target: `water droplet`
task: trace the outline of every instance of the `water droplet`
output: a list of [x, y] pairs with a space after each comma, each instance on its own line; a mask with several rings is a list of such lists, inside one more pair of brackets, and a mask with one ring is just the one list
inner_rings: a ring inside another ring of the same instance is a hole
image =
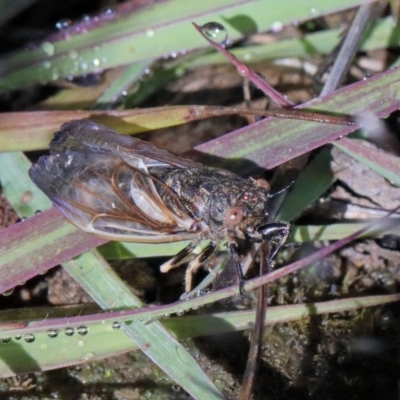
[[33, 343], [35, 340], [35, 336], [32, 334], [25, 334], [24, 337], [25, 342], [29, 343]]
[[181, 310], [175, 313], [177, 314], [175, 315], [179, 316], [183, 316], [185, 312], [185, 310]]
[[155, 34], [154, 30], [150, 29], [147, 29], [146, 32], [146, 36], [150, 38], [152, 38], [154, 35]]
[[64, 332], [66, 336], [72, 336], [74, 333], [74, 329], [70, 327], [66, 327], [68, 328], [65, 328]]
[[88, 328], [85, 326], [80, 326], [77, 328], [77, 332], [78, 334], [83, 336], [87, 334], [88, 332]]
[[92, 359], [95, 355], [94, 353], [90, 352], [91, 353], [87, 353], [83, 356], [83, 360], [86, 361]]
[[1, 339], [3, 343], [9, 343], [11, 341], [11, 337], [7, 336], [5, 337], [4, 337]]
[[50, 57], [54, 55], [55, 51], [55, 47], [53, 43], [49, 42], [44, 42], [41, 44], [41, 48], [46, 55], [50, 56]]
[[40, 349], [42, 350], [46, 350], [48, 347], [47, 343], [43, 343], [40, 345]]
[[100, 60], [98, 59], [94, 59], [92, 62], [95, 67], [101, 66], [100, 65]]
[[82, 70], [86, 70], [88, 67], [88, 66], [87, 62], [83, 61], [80, 63], [80, 66]]
[[202, 31], [206, 37], [224, 46], [226, 45], [228, 37], [227, 31], [223, 25], [217, 22], [210, 22], [205, 24], [201, 26]]
[[13, 338], [18, 341], [22, 339], [22, 336], [20, 335], [18, 335]]
[[393, 321], [393, 317], [391, 313], [389, 312], [383, 312], [380, 317], [380, 325], [379, 323], [380, 328], [384, 330], [388, 328]]
[[59, 74], [57, 70], [53, 70], [51, 76], [52, 80], [54, 80], [54, 81], [59, 79]]
[[32, 192], [30, 191], [25, 191], [22, 195], [20, 201], [23, 204], [27, 204], [32, 200], [33, 196]]
[[54, 329], [51, 329], [47, 331], [47, 334], [49, 338], [56, 338], [58, 335], [58, 331]]
[[42, 67], [47, 70], [51, 68], [52, 64], [49, 60], [45, 60], [42, 64]]
[[90, 15], [84, 14], [81, 19], [82, 22], [87, 23], [91, 21], [91, 19]]
[[108, 16], [112, 16], [115, 12], [113, 8], [111, 7], [107, 7], [103, 10], [103, 14]]
[[80, 340], [79, 339], [77, 343], [78, 347], [84, 347], [84, 341]]
[[318, 14], [318, 10], [316, 8], [312, 7], [310, 11], [312, 16], [316, 16]]
[[75, 50], [71, 50], [68, 54], [68, 57], [73, 60], [77, 59], [79, 57], [79, 53]]
[[62, 19], [57, 22], [56, 22], [55, 26], [58, 30], [62, 30], [66, 29], [71, 25], [72, 21], [68, 19]]
[[274, 22], [273, 22], [271, 27], [271, 31], [275, 33], [281, 32], [283, 30], [283, 26], [284, 26], [282, 22], [280, 21], [276, 21]]
[[11, 289], [6, 291], [1, 294], [6, 297], [7, 296], [11, 296], [9, 295], [13, 294], [14, 290], [14, 288]]
[[116, 321], [115, 320], [112, 324], [112, 329], [117, 330], [118, 330], [122, 327], [121, 326], [120, 322]]

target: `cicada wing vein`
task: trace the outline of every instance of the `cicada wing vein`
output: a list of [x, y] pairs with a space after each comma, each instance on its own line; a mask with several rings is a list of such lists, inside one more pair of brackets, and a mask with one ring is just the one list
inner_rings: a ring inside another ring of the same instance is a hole
[[144, 163], [147, 167], [166, 165], [185, 168], [190, 167], [197, 167], [202, 166], [195, 162], [176, 155], [145, 141], [126, 135], [122, 135], [117, 133], [113, 130], [101, 125], [87, 119], [70, 121], [62, 125], [60, 131], [55, 134], [54, 138], [50, 144], [50, 152], [53, 154], [65, 153], [69, 151], [77, 151], [103, 153], [113, 153], [119, 156], [132, 166], [138, 168], [138, 164]]
[[[62, 140], [56, 136], [58, 143], [53, 146], [52, 156], [43, 157], [30, 169], [30, 175], [34, 182], [51, 198], [58, 208], [69, 220], [82, 229], [113, 240], [154, 243], [177, 241], [195, 238], [199, 233], [192, 231], [195, 221], [182, 204], [178, 196], [167, 186], [148, 173], [147, 163], [152, 165], [152, 159], [147, 160], [145, 156], [138, 155], [127, 149], [110, 152], [106, 151], [107, 138], [97, 138], [104, 151], [97, 144], [92, 148], [88, 147], [89, 140], [80, 138], [87, 144], [78, 147], [76, 138], [70, 138], [66, 133]], [[163, 191], [163, 200], [159, 194], [160, 187]], [[55, 149], [65, 151], [57, 154]], [[99, 136], [103, 135], [100, 129]]]

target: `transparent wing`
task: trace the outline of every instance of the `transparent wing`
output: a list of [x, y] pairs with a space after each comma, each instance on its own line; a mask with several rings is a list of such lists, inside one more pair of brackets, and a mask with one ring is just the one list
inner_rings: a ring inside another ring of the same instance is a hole
[[[156, 165], [172, 165], [165, 161], [169, 158], [177, 163], [181, 158], [163, 150], [163, 161], [156, 160], [158, 148], [137, 139], [126, 137], [134, 140], [124, 144], [125, 136], [117, 134], [95, 124], [100, 129], [76, 132], [62, 129], [56, 136], [51, 145], [52, 155], [42, 157], [30, 170], [30, 177], [49, 197], [66, 218], [82, 229], [113, 240], [154, 243], [177, 241], [193, 238], [199, 233], [194, 232], [195, 221], [182, 204], [178, 196], [162, 183], [148, 173], [148, 167]], [[161, 186], [168, 195], [161, 200], [157, 192]], [[135, 153], [137, 147], [141, 147], [140, 153]]]
[[50, 154], [67, 153], [71, 151], [77, 151], [103, 153], [112, 153], [119, 156], [132, 166], [137, 167], [137, 163], [144, 163], [148, 168], [155, 166], [166, 165], [180, 167], [198, 167], [202, 165], [174, 154], [149, 143], [133, 137], [116, 133], [115, 131], [87, 119], [69, 121], [62, 125], [60, 131], [55, 133], [54, 138], [50, 144]]

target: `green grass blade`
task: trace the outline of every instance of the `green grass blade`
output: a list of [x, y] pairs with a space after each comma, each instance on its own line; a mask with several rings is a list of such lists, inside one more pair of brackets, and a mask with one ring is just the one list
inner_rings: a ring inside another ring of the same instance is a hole
[[[52, 319], [51, 310], [44, 310], [38, 316], [40, 323], [33, 321], [28, 327], [21, 329], [13, 329], [3, 330], [0, 336], [1, 355], [0, 360], [0, 378], [12, 376], [16, 373], [20, 374], [62, 367], [95, 360], [133, 350], [137, 348], [121, 329], [115, 329], [114, 320], [105, 319], [105, 321], [74, 324], [73, 319], [65, 318], [65, 322], [61, 326], [54, 324], [49, 319], [49, 326], [45, 329], [38, 327], [49, 312]], [[163, 325], [180, 339], [190, 338], [212, 334], [220, 334], [240, 330], [249, 329], [254, 320], [254, 311], [242, 311], [218, 313], [209, 315], [186, 316], [173, 318], [162, 321]], [[371, 307], [399, 300], [397, 294], [343, 299], [310, 304], [270, 307], [267, 312], [266, 325], [272, 325], [328, 313], [339, 313], [366, 307]], [[2, 320], [14, 319], [16, 310], [4, 311]], [[67, 337], [64, 332], [67, 320], [74, 329], [74, 335]], [[31, 315], [18, 309], [18, 319], [22, 321], [31, 319]], [[80, 335], [76, 329], [80, 326], [85, 326], [88, 330], [87, 335]], [[50, 339], [47, 332], [51, 329], [58, 331], [58, 336]], [[35, 340], [31, 342], [25, 341], [25, 335], [33, 335]], [[61, 360], [60, 354], [64, 355]]]
[[290, 3], [274, 0], [268, 2], [249, 0], [204, 0], [200, 2], [189, 2], [185, 0], [171, 0], [152, 7], [144, 8], [133, 14], [116, 17], [107, 23], [90, 30], [90, 26], [81, 26], [82, 34], [59, 33], [60, 39], [43, 42], [37, 49], [19, 51], [3, 61], [0, 80], [0, 90], [8, 90], [39, 82], [44, 83], [62, 78], [80, 75], [130, 63], [162, 57], [207, 46], [204, 40], [191, 25], [192, 20], [201, 25], [211, 21], [219, 22], [227, 28], [230, 40], [236, 40], [244, 35], [269, 29], [278, 22], [283, 25], [298, 21], [305, 20], [366, 3], [366, 0], [341, 0], [320, 2], [316, 8], [314, 0], [304, 0], [300, 2]]
[[378, 149], [373, 148], [363, 145], [361, 141], [353, 139], [343, 138], [342, 140], [332, 143], [339, 149], [370, 168], [394, 184], [400, 187], [400, 161], [398, 157]]
[[299, 175], [294, 184], [292, 189], [287, 195], [280, 211], [277, 216], [278, 220], [292, 221], [308, 206], [318, 199], [332, 184], [334, 180], [334, 177], [330, 168], [331, 155], [329, 149], [324, 149], [314, 158], [311, 161]]
[[[147, 325], [142, 320], [123, 324], [123, 330], [142, 350], [148, 356], [174, 380], [196, 399], [223, 399], [222, 395], [186, 350], [169, 332], [159, 321]], [[83, 255], [76, 260], [68, 262], [64, 267], [80, 284], [103, 309], [132, 308], [142, 307], [143, 304], [120, 279], [99, 254], [93, 251]]]

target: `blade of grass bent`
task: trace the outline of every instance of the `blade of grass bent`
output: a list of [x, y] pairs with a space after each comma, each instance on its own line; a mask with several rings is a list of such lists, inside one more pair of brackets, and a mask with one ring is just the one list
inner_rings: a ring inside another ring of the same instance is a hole
[[[147, 355], [173, 379], [196, 399], [220, 399], [225, 398], [214, 385], [188, 352], [159, 321], [147, 326], [142, 320], [123, 324], [124, 331], [141, 349]], [[96, 251], [82, 255], [76, 260], [67, 263], [64, 267], [80, 284], [103, 309], [142, 307], [143, 303], [137, 298]]]
[[362, 144], [362, 141], [354, 139], [343, 138], [343, 139], [333, 143], [339, 149], [370, 168], [394, 184], [400, 187], [400, 161], [398, 157], [379, 149], [369, 147]]
[[[261, 121], [200, 145], [195, 149], [221, 157], [226, 157], [229, 148], [229, 157], [238, 158], [246, 158], [268, 169], [272, 168], [323, 145], [338, 139], [354, 131], [357, 127], [351, 126], [326, 125], [305, 121], [292, 121], [273, 118], [268, 118]], [[339, 90], [330, 95], [303, 104], [296, 109], [319, 110], [333, 110], [337, 114], [341, 113], [355, 115], [367, 110], [380, 118], [385, 117], [400, 107], [400, 69], [392, 69], [346, 87]]]
[[216, 107], [198, 106], [174, 106], [170, 107], [149, 108], [129, 110], [115, 110], [101, 111], [97, 110], [87, 111], [78, 110], [68, 111], [50, 111], [16, 112], [2, 113], [0, 121], [0, 151], [5, 152], [40, 150], [48, 148], [49, 143], [53, 137], [54, 132], [58, 131], [61, 125], [69, 120], [88, 118], [116, 130], [120, 133], [133, 134], [161, 128], [183, 124], [195, 120], [212, 116], [210, 112]]
[[[1, 331], [0, 342], [1, 351], [0, 364], [0, 378], [42, 370], [48, 370], [73, 365], [84, 362], [91, 361], [137, 349], [134, 343], [120, 329], [116, 329], [112, 323], [119, 319], [112, 320], [107, 318], [108, 312], [103, 315], [105, 319], [94, 322], [86, 321], [81, 317], [46, 320], [47, 311], [39, 316], [40, 320], [31, 322], [28, 327], [21, 329], [9, 329]], [[208, 315], [184, 316], [163, 320], [162, 324], [176, 336], [180, 339], [190, 338], [213, 334], [221, 334], [234, 331], [249, 329], [254, 321], [254, 311], [227, 312]], [[322, 314], [342, 312], [363, 308], [375, 306], [398, 300], [398, 295], [375, 296], [337, 300], [311, 304], [302, 304], [287, 306], [269, 307], [266, 322], [267, 326]], [[71, 338], [67, 336], [62, 332], [66, 326], [75, 327], [84, 326], [88, 330], [86, 336], [80, 336], [77, 331]], [[15, 317], [15, 311], [18, 311], [18, 319], [22, 321], [29, 319], [30, 315], [19, 310], [5, 310], [3, 314], [3, 320]], [[35, 341], [30, 343], [15, 338], [27, 334], [34, 335]], [[47, 333], [50, 328], [58, 333], [57, 338], [50, 339]], [[151, 316], [144, 312], [140, 318], [147, 319]], [[2, 340], [7, 337], [12, 338], [10, 342]], [[150, 314], [152, 309], [146, 309]]]
[[[290, 119], [315, 121], [315, 114], [294, 110], [250, 110], [238, 107], [229, 107], [192, 105], [193, 106], [178, 106], [137, 109], [98, 111], [51, 111], [17, 112], [3, 113], [0, 122], [0, 152], [21, 150], [25, 151], [49, 148], [47, 147], [54, 134], [64, 122], [76, 119], [88, 118], [124, 134], [134, 134], [165, 127], [178, 125], [207, 118], [232, 115], [246, 115], [271, 116]], [[318, 117], [320, 122], [336, 124], [356, 124], [345, 117], [328, 117], [320, 113]]]

